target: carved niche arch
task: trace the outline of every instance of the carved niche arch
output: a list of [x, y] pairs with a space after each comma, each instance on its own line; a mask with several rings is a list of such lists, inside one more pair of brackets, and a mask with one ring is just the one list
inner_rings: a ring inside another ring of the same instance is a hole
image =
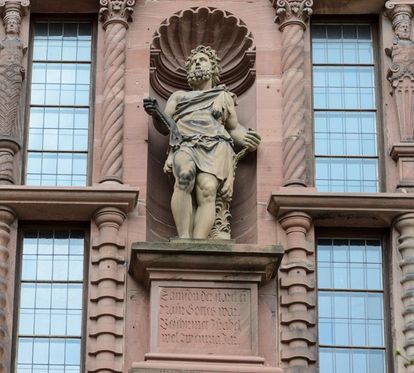
[[[150, 95], [156, 98], [162, 107], [172, 93], [178, 90], [190, 90], [191, 88], [187, 83], [185, 67], [185, 61], [192, 49], [201, 44], [211, 47], [216, 50], [221, 60], [222, 71], [220, 77], [220, 84], [225, 84], [230, 90], [238, 95], [238, 119], [247, 128], [256, 128], [256, 99], [255, 80], [256, 76], [255, 65], [256, 52], [252, 35], [244, 22], [228, 11], [210, 7], [192, 7], [173, 14], [162, 22], [153, 37], [150, 52]], [[146, 205], [147, 215], [147, 241], [161, 241], [177, 235], [170, 207], [172, 188], [172, 181], [162, 171], [168, 144], [168, 136], [161, 136], [150, 124], [148, 134], [148, 166], [147, 185], [148, 189]], [[257, 240], [256, 177], [256, 153], [250, 153], [239, 163], [234, 188], [234, 195], [230, 211], [232, 215], [231, 223], [232, 238], [241, 243], [251, 243]]]
[[211, 7], [192, 7], [192, 8], [180, 11], [162, 22], [159, 29], [155, 32], [151, 47], [150, 58], [150, 79], [153, 89], [166, 100], [175, 90], [185, 90], [189, 89], [186, 78], [185, 61], [192, 49], [200, 45], [210, 46], [216, 50], [221, 60], [222, 70], [220, 82], [226, 85], [230, 90], [239, 96], [248, 90], [255, 81], [255, 51], [252, 35], [243, 21], [237, 18], [230, 12]]

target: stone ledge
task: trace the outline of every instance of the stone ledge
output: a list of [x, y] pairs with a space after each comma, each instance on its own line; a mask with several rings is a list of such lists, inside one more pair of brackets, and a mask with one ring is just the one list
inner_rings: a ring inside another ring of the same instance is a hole
[[215, 273], [222, 278], [224, 271], [226, 275], [225, 280], [235, 280], [229, 278], [233, 275], [244, 281], [250, 276], [257, 276], [260, 281], [267, 281], [274, 277], [279, 266], [283, 255], [283, 249], [276, 245], [262, 246], [250, 244], [236, 244], [232, 241], [208, 240], [172, 240], [168, 242], [140, 242], [132, 244], [129, 272], [135, 279], [149, 286], [149, 272], [156, 273], [158, 279], [162, 279], [162, 272], [175, 273], [178, 277], [184, 272], [195, 280], [198, 275], [204, 276], [207, 271], [211, 277]]
[[307, 192], [306, 188], [301, 188], [300, 190], [280, 191], [272, 193], [267, 209], [274, 217], [279, 218], [288, 212], [300, 211], [309, 214], [317, 226], [334, 227], [354, 223], [359, 227], [389, 227], [396, 217], [405, 213], [414, 212], [414, 194], [398, 193], [322, 193], [310, 191]]
[[0, 186], [0, 205], [8, 206], [16, 212], [19, 220], [48, 220], [85, 221], [90, 220], [95, 212], [99, 209], [105, 207], [115, 207], [127, 213], [133, 210], [136, 205], [139, 191], [138, 188], [128, 186], [118, 185], [113, 187], [103, 186], [79, 187], [62, 187], [8, 186]]

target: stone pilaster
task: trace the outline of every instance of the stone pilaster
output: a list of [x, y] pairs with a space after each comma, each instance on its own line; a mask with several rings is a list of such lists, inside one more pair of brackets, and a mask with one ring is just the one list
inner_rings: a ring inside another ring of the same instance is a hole
[[[12, 334], [8, 327], [8, 322], [7, 317], [8, 311], [7, 296], [9, 269], [9, 250], [8, 246], [10, 239], [10, 227], [16, 217], [14, 211], [9, 208], [4, 206], [0, 206], [0, 373], [5, 373], [10, 372], [10, 358]], [[14, 274], [12, 270], [12, 277]]]
[[307, 182], [306, 140], [305, 135], [307, 122], [307, 107], [306, 87], [304, 70], [305, 64], [305, 51], [304, 34], [307, 19], [312, 13], [313, 0], [302, 0], [298, 1], [286, 0], [275, 0], [274, 4], [276, 8], [276, 20], [280, 25], [282, 33], [282, 96], [283, 118], [283, 170], [284, 186], [294, 185], [299, 186], [306, 186]]
[[[404, 350], [404, 355], [410, 359], [414, 359], [414, 213], [407, 213], [397, 218], [395, 222], [395, 227], [400, 234], [398, 241], [398, 249], [401, 255], [400, 265], [402, 273], [401, 286], [402, 286], [401, 299], [403, 306], [401, 316], [404, 320], [402, 333], [403, 333], [405, 339], [405, 343], [402, 347]], [[411, 373], [414, 372], [414, 366], [407, 366], [407, 373]]]
[[22, 130], [19, 126], [18, 116], [24, 72], [22, 64], [23, 52], [23, 45], [20, 39], [20, 33], [21, 19], [30, 5], [28, 0], [0, 0], [0, 12], [6, 32], [6, 36], [0, 43], [0, 184], [15, 184], [16, 173], [14, 161], [14, 156], [20, 148]]
[[88, 347], [87, 372], [105, 372], [123, 373], [123, 355], [125, 291], [125, 243], [119, 237], [119, 230], [126, 217], [125, 213], [116, 208], [106, 207], [99, 210], [94, 219], [100, 232], [92, 244], [92, 249], [90, 271], [90, 296], [88, 328]]
[[128, 26], [128, 22], [132, 20], [131, 17], [136, 0], [100, 0], [101, 7], [100, 12], [100, 18], [105, 31], [104, 42], [104, 72], [103, 76], [104, 82], [104, 90], [102, 128], [101, 173], [100, 182], [113, 182], [122, 183], [123, 171], [123, 136], [124, 114], [125, 80], [126, 38]]
[[305, 213], [299, 212], [291, 212], [280, 218], [279, 222], [286, 234], [286, 242], [285, 255], [280, 268], [280, 288], [281, 356], [282, 366], [287, 373], [316, 373], [316, 334], [315, 327], [316, 323], [315, 308], [316, 301], [315, 282], [315, 256], [314, 247], [307, 241], [306, 236], [312, 225], [311, 217]]

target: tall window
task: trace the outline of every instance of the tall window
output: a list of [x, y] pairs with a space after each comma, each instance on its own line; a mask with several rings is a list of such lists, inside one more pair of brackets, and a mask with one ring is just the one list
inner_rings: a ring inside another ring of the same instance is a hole
[[378, 162], [376, 124], [375, 79], [372, 30], [370, 24], [312, 24], [314, 118], [316, 170], [315, 182], [318, 191], [345, 192], [378, 192]]
[[84, 186], [87, 182], [88, 135], [88, 128], [90, 107], [91, 45], [91, 23], [69, 23], [35, 22], [34, 29], [30, 109], [26, 181], [27, 185], [49, 185]]
[[318, 239], [317, 244], [318, 282], [318, 309], [320, 373], [385, 373], [385, 352], [383, 291], [382, 268], [382, 255], [381, 244], [378, 240], [340, 239]]
[[79, 373], [81, 364], [81, 338], [84, 260], [84, 253], [85, 239], [83, 231], [71, 230], [26, 231], [23, 238], [22, 265], [20, 287], [20, 301], [18, 331], [18, 344], [16, 364], [17, 373]]

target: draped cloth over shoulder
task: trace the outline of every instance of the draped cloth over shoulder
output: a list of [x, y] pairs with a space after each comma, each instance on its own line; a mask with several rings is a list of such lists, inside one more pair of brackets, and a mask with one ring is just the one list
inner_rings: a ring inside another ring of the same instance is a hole
[[233, 157], [234, 159], [233, 143], [232, 139], [224, 126], [224, 124], [229, 114], [229, 108], [235, 105], [235, 95], [231, 93], [223, 86], [219, 86], [205, 91], [194, 91], [193, 94], [178, 102], [175, 113], [172, 116], [177, 126], [175, 133], [171, 132], [170, 139], [170, 147], [172, 148], [174, 157], [178, 152], [185, 152], [192, 158], [198, 169], [202, 172], [213, 174], [221, 181], [228, 179], [233, 179], [234, 172]]

